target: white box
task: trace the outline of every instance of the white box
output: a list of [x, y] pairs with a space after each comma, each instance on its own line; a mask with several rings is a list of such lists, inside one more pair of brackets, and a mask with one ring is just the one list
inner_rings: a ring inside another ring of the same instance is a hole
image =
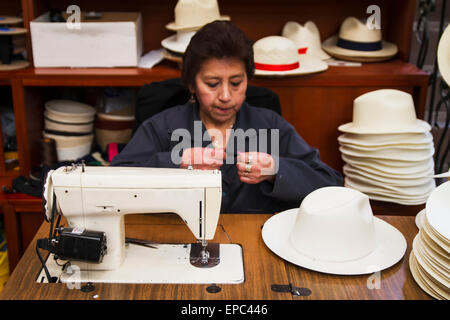
[[33, 57], [35, 67], [137, 67], [142, 51], [142, 15], [138, 12], [102, 12], [102, 17], [98, 19], [85, 21], [81, 20], [79, 29], [70, 29], [68, 23], [49, 22], [49, 12], [30, 22]]

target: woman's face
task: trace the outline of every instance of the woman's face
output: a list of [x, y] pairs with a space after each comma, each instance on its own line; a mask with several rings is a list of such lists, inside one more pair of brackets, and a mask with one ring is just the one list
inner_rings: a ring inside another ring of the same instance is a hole
[[207, 118], [206, 120], [217, 125], [224, 124], [229, 124], [234, 122], [235, 116], [244, 102], [248, 79], [245, 70], [244, 62], [234, 58], [227, 58], [223, 59], [211, 58], [204, 62], [196, 76], [194, 91], [199, 102], [200, 111], [203, 116]]

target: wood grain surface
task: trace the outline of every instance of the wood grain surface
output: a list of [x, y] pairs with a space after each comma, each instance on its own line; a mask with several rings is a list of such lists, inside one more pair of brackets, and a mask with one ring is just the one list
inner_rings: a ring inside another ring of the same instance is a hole
[[[66, 285], [61, 283], [51, 284], [36, 283], [36, 278], [40, 270], [40, 265], [35, 252], [34, 244], [37, 238], [45, 237], [48, 232], [48, 224], [43, 224], [0, 295], [0, 299], [58, 299], [109, 300], [113, 299], [154, 300], [242, 300], [342, 299], [430, 299], [413, 280], [408, 267], [408, 260], [412, 239], [418, 231], [415, 226], [413, 217], [380, 217], [399, 229], [408, 240], [408, 251], [401, 261], [392, 267], [381, 272], [381, 289], [368, 290], [367, 285], [368, 276], [333, 276], [307, 270], [286, 262], [275, 255], [265, 245], [261, 236], [261, 228], [270, 215], [231, 214], [221, 214], [219, 224], [213, 242], [240, 244], [243, 248], [245, 276], [245, 283], [232, 285], [219, 285], [222, 290], [214, 294], [206, 292], [208, 285], [146, 284], [96, 284], [93, 292], [85, 293], [80, 290], [68, 289]], [[126, 217], [126, 236], [137, 237], [157, 242], [175, 243], [192, 242], [193, 237], [179, 217], [174, 215], [134, 215]], [[312, 292], [309, 297], [295, 297], [288, 293], [278, 293], [271, 290], [271, 284], [280, 284], [289, 285], [309, 288]]]

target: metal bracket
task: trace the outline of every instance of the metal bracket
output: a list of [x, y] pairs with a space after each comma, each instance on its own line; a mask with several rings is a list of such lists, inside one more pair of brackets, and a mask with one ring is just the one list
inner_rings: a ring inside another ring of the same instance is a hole
[[271, 290], [275, 292], [281, 292], [286, 293], [286, 292], [290, 293], [294, 296], [307, 296], [311, 295], [312, 291], [311, 290], [307, 288], [303, 288], [295, 287], [290, 283], [288, 285], [272, 284], [271, 286]]
[[190, 259], [190, 263], [194, 266], [201, 268], [210, 268], [215, 266], [220, 263], [220, 248], [218, 243], [208, 243], [205, 248], [202, 243], [191, 243]]

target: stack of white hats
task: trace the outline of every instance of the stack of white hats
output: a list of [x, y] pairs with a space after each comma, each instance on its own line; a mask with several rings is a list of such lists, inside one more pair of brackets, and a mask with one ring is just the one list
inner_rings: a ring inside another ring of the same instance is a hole
[[282, 258], [296, 265], [312, 270], [325, 273], [341, 275], [359, 275], [371, 273], [383, 270], [392, 266], [402, 259], [406, 251], [407, 243], [401, 232], [388, 223], [374, 216], [370, 204], [368, 196], [356, 190], [344, 187], [324, 187], [316, 190], [307, 195], [302, 202], [299, 208], [292, 209], [281, 212], [273, 216], [266, 221], [262, 230], [262, 238], [266, 245], [276, 254]]
[[434, 190], [428, 198], [421, 223], [420, 230], [414, 239], [413, 246], [409, 259], [410, 270], [416, 282], [423, 290], [436, 299], [444, 299], [448, 300], [450, 297], [450, 195], [450, 182], [446, 182]]
[[345, 177], [345, 186], [364, 192], [372, 199], [408, 205], [423, 204], [435, 187], [435, 182], [432, 176], [434, 172], [434, 164], [433, 160], [434, 148], [433, 139], [430, 133], [431, 128], [429, 124], [416, 118], [413, 100], [411, 95], [402, 91], [391, 89], [382, 89], [363, 94], [354, 100], [353, 109], [353, 122], [342, 125], [338, 129], [345, 133], [338, 137], [342, 157], [345, 163], [343, 170]]
[[79, 102], [68, 100], [53, 100], [46, 102], [44, 115], [45, 119], [45, 130], [43, 134], [45, 138], [55, 139], [58, 161], [71, 161], [76, 160], [90, 153], [91, 148], [94, 136], [93, 133], [94, 119], [96, 112], [94, 107]]
[[225, 16], [220, 14], [219, 8], [217, 0], [178, 0], [174, 11], [175, 21], [166, 25], [167, 29], [177, 33], [161, 41], [161, 46], [166, 49], [165, 56], [167, 59], [176, 61], [177, 58], [181, 59], [193, 35], [206, 24], [216, 20], [230, 20], [230, 16]]

